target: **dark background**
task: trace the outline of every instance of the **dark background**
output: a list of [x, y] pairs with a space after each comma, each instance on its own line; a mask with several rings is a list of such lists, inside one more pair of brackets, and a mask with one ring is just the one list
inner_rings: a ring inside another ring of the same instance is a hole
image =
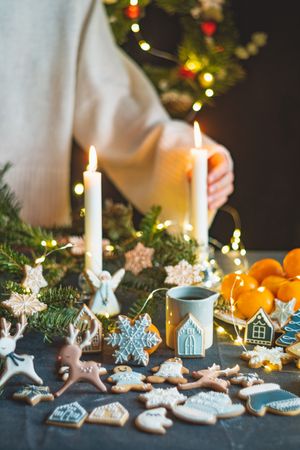
[[[299, 0], [291, 0], [285, 3], [278, 0], [233, 0], [232, 5], [236, 23], [240, 33], [242, 43], [247, 43], [252, 33], [256, 31], [265, 31], [268, 35], [268, 43], [258, 55], [243, 63], [248, 77], [223, 96], [216, 98], [213, 107], [206, 107], [198, 114], [202, 129], [209, 135], [230, 149], [235, 163], [235, 192], [228, 202], [239, 211], [242, 221], [243, 239], [248, 249], [289, 249], [300, 245], [300, 220], [299, 189], [300, 151], [299, 145], [300, 129], [299, 113], [300, 105], [300, 76], [299, 47], [300, 15]], [[156, 48], [172, 51], [176, 46], [181, 31], [176, 17], [169, 17], [151, 5], [142, 24], [144, 37]], [[211, 230], [211, 235], [224, 242], [228, 241], [232, 227], [231, 219], [220, 211]], [[149, 56], [140, 51], [134, 39], [130, 39], [125, 48], [138, 62], [145, 61]], [[119, 198], [110, 186], [105, 190], [110, 197]]]

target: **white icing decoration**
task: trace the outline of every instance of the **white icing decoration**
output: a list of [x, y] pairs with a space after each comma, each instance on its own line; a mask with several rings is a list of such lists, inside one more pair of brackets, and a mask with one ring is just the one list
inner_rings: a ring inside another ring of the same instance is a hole
[[146, 407], [151, 408], [160, 406], [164, 406], [169, 408], [174, 406], [180, 403], [182, 403], [188, 398], [179, 392], [176, 387], [173, 388], [166, 388], [168, 389], [157, 388], [145, 394], [140, 394], [139, 398], [146, 402]]
[[280, 385], [275, 383], [265, 383], [265, 384], [250, 386], [240, 390], [239, 393], [239, 397], [243, 399], [245, 399], [251, 395], [254, 395], [260, 393], [278, 390], [280, 389]]
[[114, 352], [115, 362], [120, 363], [128, 362], [131, 357], [134, 363], [146, 366], [149, 361], [149, 354], [144, 350], [152, 348], [161, 342], [160, 338], [155, 332], [146, 331], [151, 324], [151, 317], [147, 314], [143, 314], [132, 324], [129, 318], [125, 316], [118, 316], [117, 326], [120, 332], [112, 333], [108, 335], [105, 339], [110, 346], [119, 348]]
[[143, 384], [142, 379], [142, 374], [135, 372], [120, 372], [113, 374], [110, 378], [119, 385], [120, 385]]
[[282, 400], [276, 401], [268, 403], [268, 407], [281, 411], [287, 411], [285, 412], [299, 410], [300, 412], [300, 398], [290, 398], [292, 399]]
[[166, 412], [167, 412], [165, 408], [158, 408], [146, 411], [137, 416], [136, 421], [137, 426], [146, 431], [159, 434], [163, 434], [166, 432], [164, 427], [171, 427], [173, 424], [172, 420], [168, 419], [166, 416]]
[[180, 378], [184, 378], [182, 374], [182, 364], [179, 362], [175, 361], [171, 362], [172, 361], [169, 361], [162, 363], [158, 372], [154, 375], [159, 376], [165, 378], [171, 377]]
[[86, 410], [77, 402], [72, 403], [58, 406], [52, 413], [48, 419], [48, 422], [69, 423], [76, 424], [80, 422], [87, 414]]

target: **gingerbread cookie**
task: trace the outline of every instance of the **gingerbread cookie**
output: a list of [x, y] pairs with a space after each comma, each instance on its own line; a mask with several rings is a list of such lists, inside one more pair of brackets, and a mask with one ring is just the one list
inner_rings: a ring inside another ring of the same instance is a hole
[[176, 358], [171, 358], [162, 363], [162, 364], [151, 369], [155, 374], [147, 377], [147, 381], [151, 383], [163, 383], [167, 381], [172, 384], [179, 384], [179, 383], [183, 384], [187, 383], [187, 379], [183, 377], [183, 374], [188, 374], [189, 370], [183, 366], [183, 362], [180, 358], [174, 357]]
[[192, 372], [192, 377], [198, 380], [192, 383], [180, 384], [178, 385], [178, 389], [185, 390], [197, 388], [209, 388], [219, 392], [228, 393], [228, 387], [230, 386], [230, 382], [219, 378], [220, 376], [224, 376], [229, 377], [235, 375], [239, 372], [240, 368], [238, 365], [233, 367], [222, 370], [219, 365], [214, 364], [207, 369]]
[[114, 374], [110, 376], [107, 380], [112, 383], [116, 383], [116, 385], [112, 387], [111, 392], [116, 393], [125, 393], [129, 391], [142, 391], [146, 392], [152, 390], [152, 386], [150, 383], [146, 383], [142, 382], [147, 378], [144, 375], [137, 372], [132, 371], [131, 367], [127, 366], [118, 366], [113, 369]]
[[249, 387], [255, 385], [263, 384], [265, 380], [260, 379], [257, 373], [238, 373], [236, 376], [230, 379], [230, 383], [233, 384], [240, 385], [244, 387]]
[[183, 405], [178, 405], [171, 409], [173, 413], [177, 418], [190, 423], [206, 425], [214, 425], [217, 420], [217, 416], [212, 413], [200, 410]]
[[247, 398], [247, 410], [252, 414], [258, 416], [264, 416], [268, 410], [268, 412], [280, 415], [291, 416], [300, 414], [300, 398], [294, 394], [281, 389], [280, 386], [272, 383], [267, 383], [263, 385], [254, 386], [247, 388], [241, 390], [239, 394], [240, 398]]
[[296, 336], [297, 341], [287, 347], [286, 348], [286, 352], [294, 358], [295, 358], [297, 368], [300, 369], [300, 333], [297, 333]]
[[71, 428], [80, 428], [83, 424], [85, 420], [88, 415], [87, 411], [77, 402], [61, 405], [56, 408], [48, 418], [46, 422], [47, 424], [52, 425]]
[[100, 375], [103, 375], [107, 373], [106, 369], [100, 366], [102, 365], [93, 361], [81, 361], [80, 359], [82, 355], [82, 350], [87, 344], [88, 346], [98, 331], [98, 324], [95, 320], [91, 320], [91, 330], [85, 331], [84, 336], [80, 344], [79, 345], [77, 338], [80, 330], [74, 328], [72, 324], [69, 325], [69, 335], [66, 340], [66, 345], [63, 346], [59, 354], [58, 359], [62, 365], [68, 366], [68, 371], [63, 373], [63, 376], [66, 380], [62, 388], [54, 394], [56, 398], [66, 391], [70, 386], [79, 381], [84, 381], [93, 385], [99, 390], [103, 392], [107, 391], [106, 387], [100, 379]]
[[283, 365], [288, 363], [293, 359], [291, 355], [286, 354], [281, 347], [265, 348], [267, 347], [256, 345], [253, 350], [249, 351], [245, 351], [241, 354], [241, 358], [249, 362], [249, 368], [259, 368], [267, 364], [271, 366], [273, 370], [281, 370]]
[[158, 434], [165, 434], [166, 432], [165, 428], [170, 428], [173, 424], [172, 420], [168, 419], [166, 416], [167, 412], [165, 408], [157, 408], [151, 410], [145, 411], [137, 416], [135, 423], [138, 429], [149, 433]]
[[[238, 416], [244, 413], [245, 409], [243, 405], [239, 404], [233, 404], [230, 398], [227, 394], [211, 391], [207, 392], [201, 392], [195, 395], [188, 398], [184, 405], [184, 407], [188, 409], [195, 410], [208, 414], [207, 419], [212, 423], [218, 418], [229, 418]], [[179, 413], [178, 415], [177, 407], [173, 407], [172, 410], [175, 415], [189, 422], [191, 421], [191, 417], [192, 413], [188, 414], [190, 411], [179, 409]]]
[[105, 339], [107, 343], [113, 347], [117, 347], [113, 355], [115, 358], [115, 363], [125, 363], [131, 360], [133, 364], [147, 366], [149, 362], [149, 354], [147, 350], [155, 349], [161, 343], [161, 339], [157, 332], [151, 331], [152, 320], [149, 314], [143, 314], [134, 320], [122, 315], [118, 316], [117, 324], [117, 331], [108, 335]]
[[0, 382], [0, 388], [12, 377], [19, 374], [25, 375], [38, 385], [43, 385], [43, 380], [39, 377], [35, 371], [33, 362], [34, 356], [25, 354], [20, 355], [15, 353], [17, 341], [23, 337], [23, 331], [25, 330], [27, 323], [23, 315], [21, 321], [17, 323], [14, 336], [10, 334], [11, 324], [1, 317], [0, 352], [0, 358], [5, 360], [4, 363], [4, 369], [1, 375]]
[[129, 414], [127, 410], [118, 402], [114, 402], [109, 404], [97, 407], [91, 412], [86, 420], [87, 422], [97, 424], [101, 424], [117, 426], [122, 426], [126, 423], [129, 418]]
[[18, 400], [24, 401], [31, 405], [31, 406], [35, 406], [37, 404], [42, 401], [53, 401], [55, 397], [51, 393], [48, 386], [44, 386], [27, 385], [17, 390], [13, 395], [13, 399]]
[[188, 398], [180, 393], [178, 391], [176, 387], [170, 388], [165, 389], [159, 388], [154, 389], [149, 392], [145, 394], [140, 394], [139, 397], [140, 400], [146, 403], [146, 408], [155, 408], [160, 406], [171, 409], [175, 405], [182, 403]]

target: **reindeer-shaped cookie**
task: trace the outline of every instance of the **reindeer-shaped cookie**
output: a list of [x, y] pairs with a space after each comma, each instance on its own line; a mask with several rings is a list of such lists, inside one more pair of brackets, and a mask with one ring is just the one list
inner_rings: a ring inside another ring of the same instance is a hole
[[69, 335], [66, 339], [66, 345], [63, 346], [58, 356], [58, 359], [61, 364], [69, 367], [69, 373], [66, 382], [53, 396], [58, 397], [67, 390], [70, 386], [79, 381], [84, 381], [94, 385], [99, 390], [105, 392], [108, 390], [99, 377], [107, 373], [106, 369], [100, 366], [101, 364], [91, 361], [81, 361], [80, 359], [82, 355], [82, 349], [92, 341], [98, 330], [98, 325], [96, 321], [92, 319], [91, 324], [91, 329], [86, 331], [80, 344], [76, 340], [80, 330], [74, 328], [72, 324], [69, 325]]
[[178, 384], [178, 389], [187, 390], [197, 388], [209, 388], [215, 391], [224, 393], [228, 393], [228, 387], [230, 386], [230, 382], [219, 378], [220, 376], [227, 377], [239, 374], [240, 367], [237, 365], [231, 368], [224, 369], [222, 370], [219, 365], [213, 364], [214, 365], [206, 369], [192, 372], [192, 376], [198, 381], [184, 384]]
[[38, 385], [43, 385], [43, 380], [36, 374], [33, 362], [34, 356], [25, 354], [19, 355], [15, 353], [16, 345], [18, 340], [23, 337], [23, 332], [27, 324], [25, 317], [21, 316], [21, 321], [17, 323], [14, 336], [10, 334], [11, 323], [7, 322], [4, 318], [1, 318], [0, 337], [0, 358], [5, 360], [5, 364], [3, 372], [0, 378], [0, 388], [13, 376], [19, 374], [25, 375]]

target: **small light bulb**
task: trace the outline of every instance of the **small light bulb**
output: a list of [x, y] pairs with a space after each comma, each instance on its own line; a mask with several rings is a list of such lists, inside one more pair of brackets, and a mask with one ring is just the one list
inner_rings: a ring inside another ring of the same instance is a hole
[[241, 235], [241, 230], [239, 229], [235, 229], [233, 235], [234, 237], [239, 238]]
[[208, 72], [207, 72], [203, 74], [203, 77], [205, 81], [209, 83], [213, 82], [214, 78], [212, 74]]
[[138, 23], [133, 23], [131, 26], [131, 28], [132, 32], [137, 33], [140, 31], [140, 27]]
[[223, 246], [221, 251], [222, 251], [223, 254], [227, 254], [230, 250], [230, 247], [228, 245], [224, 245], [226, 246]]
[[46, 241], [44, 240], [41, 241], [41, 246], [46, 247], [47, 245]]
[[51, 242], [51, 246], [53, 247], [57, 246], [57, 242], [54, 238]]
[[233, 242], [232, 245], [232, 249], [234, 250], [238, 250], [239, 246], [237, 242]]
[[240, 252], [242, 256], [245, 256], [246, 254], [246, 250], [245, 249], [241, 249], [241, 251]]
[[241, 266], [241, 260], [239, 258], [235, 258], [234, 261], [235, 265], [239, 266], [240, 264]]
[[141, 237], [142, 236], [142, 232], [141, 231], [137, 231], [136, 233], [136, 237]]
[[171, 226], [172, 225], [172, 221], [171, 220], [167, 220], [164, 222], [164, 226], [167, 227]]
[[83, 194], [84, 192], [84, 185], [81, 183], [77, 183], [74, 187], [74, 193], [79, 196]]
[[144, 51], [149, 51], [151, 48], [150, 44], [147, 42], [143, 40], [142, 40], [140, 41], [139, 42], [140, 48]]
[[205, 95], [208, 97], [213, 97], [214, 93], [215, 92], [211, 89], [206, 89], [205, 91]]
[[219, 334], [223, 334], [225, 331], [225, 329], [223, 327], [219, 326], [217, 327], [217, 331]]
[[164, 228], [164, 224], [162, 223], [159, 223], [159, 225], [158, 223], [156, 227], [158, 230], [162, 230]]
[[189, 236], [186, 234], [184, 234], [183, 237], [185, 241], [189, 242], [190, 240], [190, 236]]
[[133, 6], [137, 6], [138, 4], [138, 0], [130, 0], [130, 5]]
[[197, 101], [193, 104], [192, 109], [196, 112], [200, 111], [202, 107], [202, 103], [199, 101]]

